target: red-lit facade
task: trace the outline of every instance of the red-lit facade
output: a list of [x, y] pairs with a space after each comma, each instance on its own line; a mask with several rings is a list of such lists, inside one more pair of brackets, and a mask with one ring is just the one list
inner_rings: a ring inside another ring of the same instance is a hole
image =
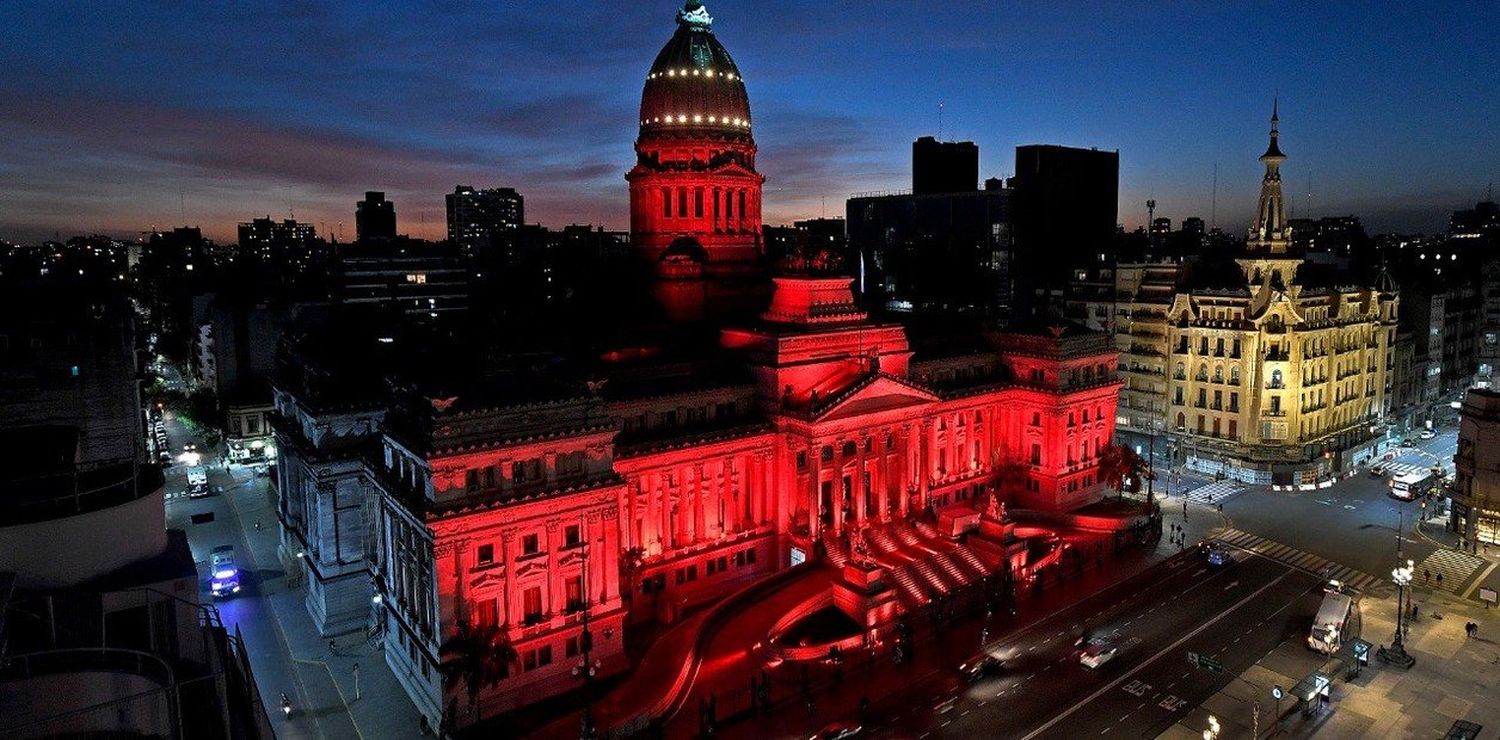
[[[1045, 326], [974, 338], [958, 349], [918, 351], [901, 325], [873, 320], [854, 303], [849, 277], [776, 277], [770, 303], [757, 322], [721, 329], [717, 346], [701, 347], [698, 356], [666, 358], [661, 347], [637, 346], [604, 353], [585, 382], [409, 395], [387, 417], [380, 458], [369, 463], [378, 498], [375, 579], [387, 659], [423, 713], [465, 724], [578, 687], [585, 605], [598, 676], [628, 670], [622, 634], [647, 620], [674, 621], [682, 613], [804, 560], [844, 560], [852, 532], [1000, 498], [1011, 508], [1069, 510], [1100, 498], [1097, 453], [1112, 438], [1117, 390], [1114, 349], [1105, 335]], [[630, 172], [634, 242], [655, 262], [677, 259], [667, 248], [684, 237], [703, 247], [698, 266], [747, 264], [758, 254], [760, 176], [754, 170], [747, 106], [738, 72], [707, 31], [706, 12], [692, 1], [679, 16], [679, 29], [651, 72], [643, 98], [639, 164]], [[441, 646], [462, 625], [496, 626], [517, 653], [504, 678], [483, 686], [472, 703], [461, 679], [443, 679]], [[674, 74], [680, 52], [696, 58], [704, 47], [712, 77]], [[696, 210], [700, 191], [709, 200], [732, 193], [733, 208]], [[667, 116], [689, 115], [688, 123], [658, 123]]]
[[694, 2], [678, 13], [678, 27], [649, 70], [642, 95], [636, 165], [625, 175], [630, 187], [632, 243], [643, 258], [652, 262], [664, 278], [692, 279], [704, 275], [721, 277], [753, 271], [761, 255], [761, 195], [764, 178], [755, 169], [756, 146], [751, 130], [751, 113], [744, 81], [731, 57], [714, 36], [706, 9]]

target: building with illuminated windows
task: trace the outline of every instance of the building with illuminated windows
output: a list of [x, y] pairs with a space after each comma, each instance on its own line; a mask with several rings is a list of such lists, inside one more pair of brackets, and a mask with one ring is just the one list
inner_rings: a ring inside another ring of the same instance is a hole
[[[1057, 515], [1100, 500], [1106, 489], [1097, 461], [1114, 433], [1117, 361], [1108, 336], [1065, 324], [1016, 325], [1001, 333], [929, 336], [872, 317], [857, 305], [848, 276], [804, 261], [803, 271], [762, 281], [759, 314], [716, 323], [679, 322], [579, 340], [560, 331], [550, 351], [492, 335], [414, 350], [397, 337], [308, 339], [276, 386], [284, 558], [301, 558], [310, 609], [327, 630], [364, 619], [398, 680], [433, 727], [467, 726], [631, 669], [623, 636], [652, 622], [674, 624], [708, 606], [728, 615], [781, 619], [765, 600], [839, 603], [875, 641], [891, 645], [899, 616], [964, 599], [1037, 567], [1033, 553], [1061, 554], [1060, 545], [1019, 538], [1005, 507]], [[759, 192], [744, 81], [712, 33], [702, 4], [687, 2], [674, 35], [646, 76], [637, 164], [629, 177], [636, 255], [656, 268], [656, 285], [693, 279], [709, 287], [742, 280], [759, 268]], [[383, 347], [409, 367], [360, 384], [352, 375], [383, 364], [341, 347], [348, 340]], [[502, 655], [503, 670], [471, 694], [461, 667], [476, 656]], [[661, 705], [642, 701], [600, 731], [626, 732], [661, 715]], [[664, 693], [685, 690], [654, 671], [635, 682]]]
[[[1165, 303], [1161, 289], [1178, 282], [1181, 265], [1148, 266], [1131, 299], [1130, 316], [1116, 329], [1130, 337], [1119, 361], [1131, 384], [1120, 420], [1122, 431], [1161, 437], [1178, 460], [1201, 472], [1257, 483], [1311, 484], [1377, 453], [1393, 441], [1386, 432], [1394, 374], [1398, 298], [1390, 280], [1383, 275], [1378, 286], [1350, 285], [1293, 252], [1281, 188], [1278, 118], [1273, 112], [1269, 146], [1260, 159], [1266, 167], [1255, 221], [1250, 229], [1245, 253], [1222, 275], [1204, 266]], [[1155, 424], [1157, 409], [1165, 409], [1164, 424]]]

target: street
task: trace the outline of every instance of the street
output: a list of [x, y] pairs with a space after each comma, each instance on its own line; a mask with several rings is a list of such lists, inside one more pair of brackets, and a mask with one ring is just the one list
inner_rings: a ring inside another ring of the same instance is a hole
[[[166, 411], [166, 423], [171, 449], [179, 454], [187, 443], [198, 445], [209, 476], [211, 495], [195, 499], [186, 496], [186, 465], [179, 461], [166, 470], [167, 526], [185, 530], [200, 575], [202, 604], [216, 603], [228, 631], [242, 630], [257, 682], [273, 726], [279, 738], [338, 738], [359, 737], [344, 701], [326, 663], [296, 658], [288, 645], [287, 630], [310, 630], [310, 625], [284, 624], [281, 611], [270, 600], [276, 593], [300, 603], [296, 593], [286, 593], [285, 575], [275, 557], [267, 558], [265, 547], [251, 547], [251, 537], [275, 539], [275, 513], [269, 502], [269, 479], [246, 467], [236, 466], [228, 473], [217, 460], [217, 450], [205, 450], [172, 410]], [[208, 590], [208, 555], [215, 546], [233, 545], [241, 576], [242, 592], [215, 600]], [[283, 716], [277, 702], [284, 691], [294, 707], [290, 717]], [[256, 532], [255, 521], [260, 521], [262, 529]]]
[[[1196, 554], [1190, 551], [1156, 567], [1132, 589], [1085, 600], [1054, 619], [990, 646], [988, 651], [1007, 660], [1002, 676], [965, 686], [955, 671], [914, 682], [893, 700], [874, 707], [868, 721], [878, 737], [1027, 737], [1067, 738], [1123, 732], [1135, 736], [1154, 736], [1288, 635], [1306, 631], [1317, 605], [1319, 580], [1266, 559], [1254, 558], [1211, 573]], [[1084, 629], [1119, 646], [1119, 655], [1096, 671], [1080, 666], [1074, 641]], [[1208, 673], [1186, 665], [1189, 650], [1218, 658], [1228, 674]], [[937, 698], [919, 702], [915, 698], [925, 695]]]

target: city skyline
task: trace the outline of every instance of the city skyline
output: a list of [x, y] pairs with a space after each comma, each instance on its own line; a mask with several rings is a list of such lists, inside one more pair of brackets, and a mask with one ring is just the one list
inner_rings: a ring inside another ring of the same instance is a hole
[[[1011, 175], [1016, 144], [1053, 143], [1121, 151], [1120, 221], [1130, 230], [1143, 223], [1145, 198], [1158, 200], [1157, 215], [1214, 219], [1213, 180], [1218, 169], [1217, 224], [1227, 232], [1241, 233], [1253, 210], [1258, 154], [1273, 96], [1280, 96], [1289, 206], [1294, 216], [1358, 214], [1372, 231], [1437, 231], [1451, 210], [1479, 201], [1500, 163], [1485, 125], [1500, 113], [1500, 95], [1469, 82], [1483, 79], [1486, 43], [1469, 5], [1416, 9], [1395, 5], [1375, 17], [1342, 16], [1331, 10], [1257, 6], [1152, 14], [1144, 5], [1096, 10], [1067, 5], [1043, 17], [979, 8], [891, 7], [858, 19], [833, 6], [721, 1], [708, 6], [748, 83], [766, 183], [766, 223], [841, 214], [851, 193], [909, 188], [909, 142], [924, 134], [979, 143], [982, 177]], [[464, 8], [459, 12], [401, 8], [371, 12], [353, 5], [260, 11], [218, 6], [189, 15], [168, 7], [95, 8], [85, 17], [43, 5], [17, 9], [37, 31], [0, 52], [13, 74], [0, 84], [0, 127], [16, 145], [0, 156], [0, 238], [25, 241], [90, 232], [123, 235], [192, 223], [220, 241], [232, 241], [236, 223], [267, 214], [317, 224], [320, 234], [353, 238], [353, 204], [367, 190], [383, 189], [396, 204], [401, 232], [430, 239], [445, 234], [443, 197], [456, 183], [515, 188], [527, 197], [528, 220], [555, 226], [576, 221], [625, 230], [629, 214], [623, 182], [645, 61], [660, 42], [660, 25], [678, 6], [666, 2], [633, 7], [628, 14], [586, 7], [546, 13], [521, 5]], [[66, 28], [75, 44], [48, 43]]]

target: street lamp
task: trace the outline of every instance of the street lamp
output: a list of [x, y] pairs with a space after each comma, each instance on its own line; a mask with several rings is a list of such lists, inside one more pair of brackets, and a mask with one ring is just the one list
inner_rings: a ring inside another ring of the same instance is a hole
[[1416, 659], [1404, 650], [1404, 628], [1405, 605], [1404, 594], [1414, 575], [1414, 562], [1408, 559], [1404, 567], [1398, 567], [1392, 570], [1392, 577], [1398, 588], [1398, 599], [1397, 622], [1392, 646], [1381, 648], [1378, 652], [1379, 657], [1387, 663], [1409, 668], [1414, 665]]
[[1203, 731], [1202, 736], [1204, 740], [1216, 740], [1219, 736], [1221, 729], [1218, 719], [1214, 715], [1209, 715], [1208, 720], [1209, 728]]

